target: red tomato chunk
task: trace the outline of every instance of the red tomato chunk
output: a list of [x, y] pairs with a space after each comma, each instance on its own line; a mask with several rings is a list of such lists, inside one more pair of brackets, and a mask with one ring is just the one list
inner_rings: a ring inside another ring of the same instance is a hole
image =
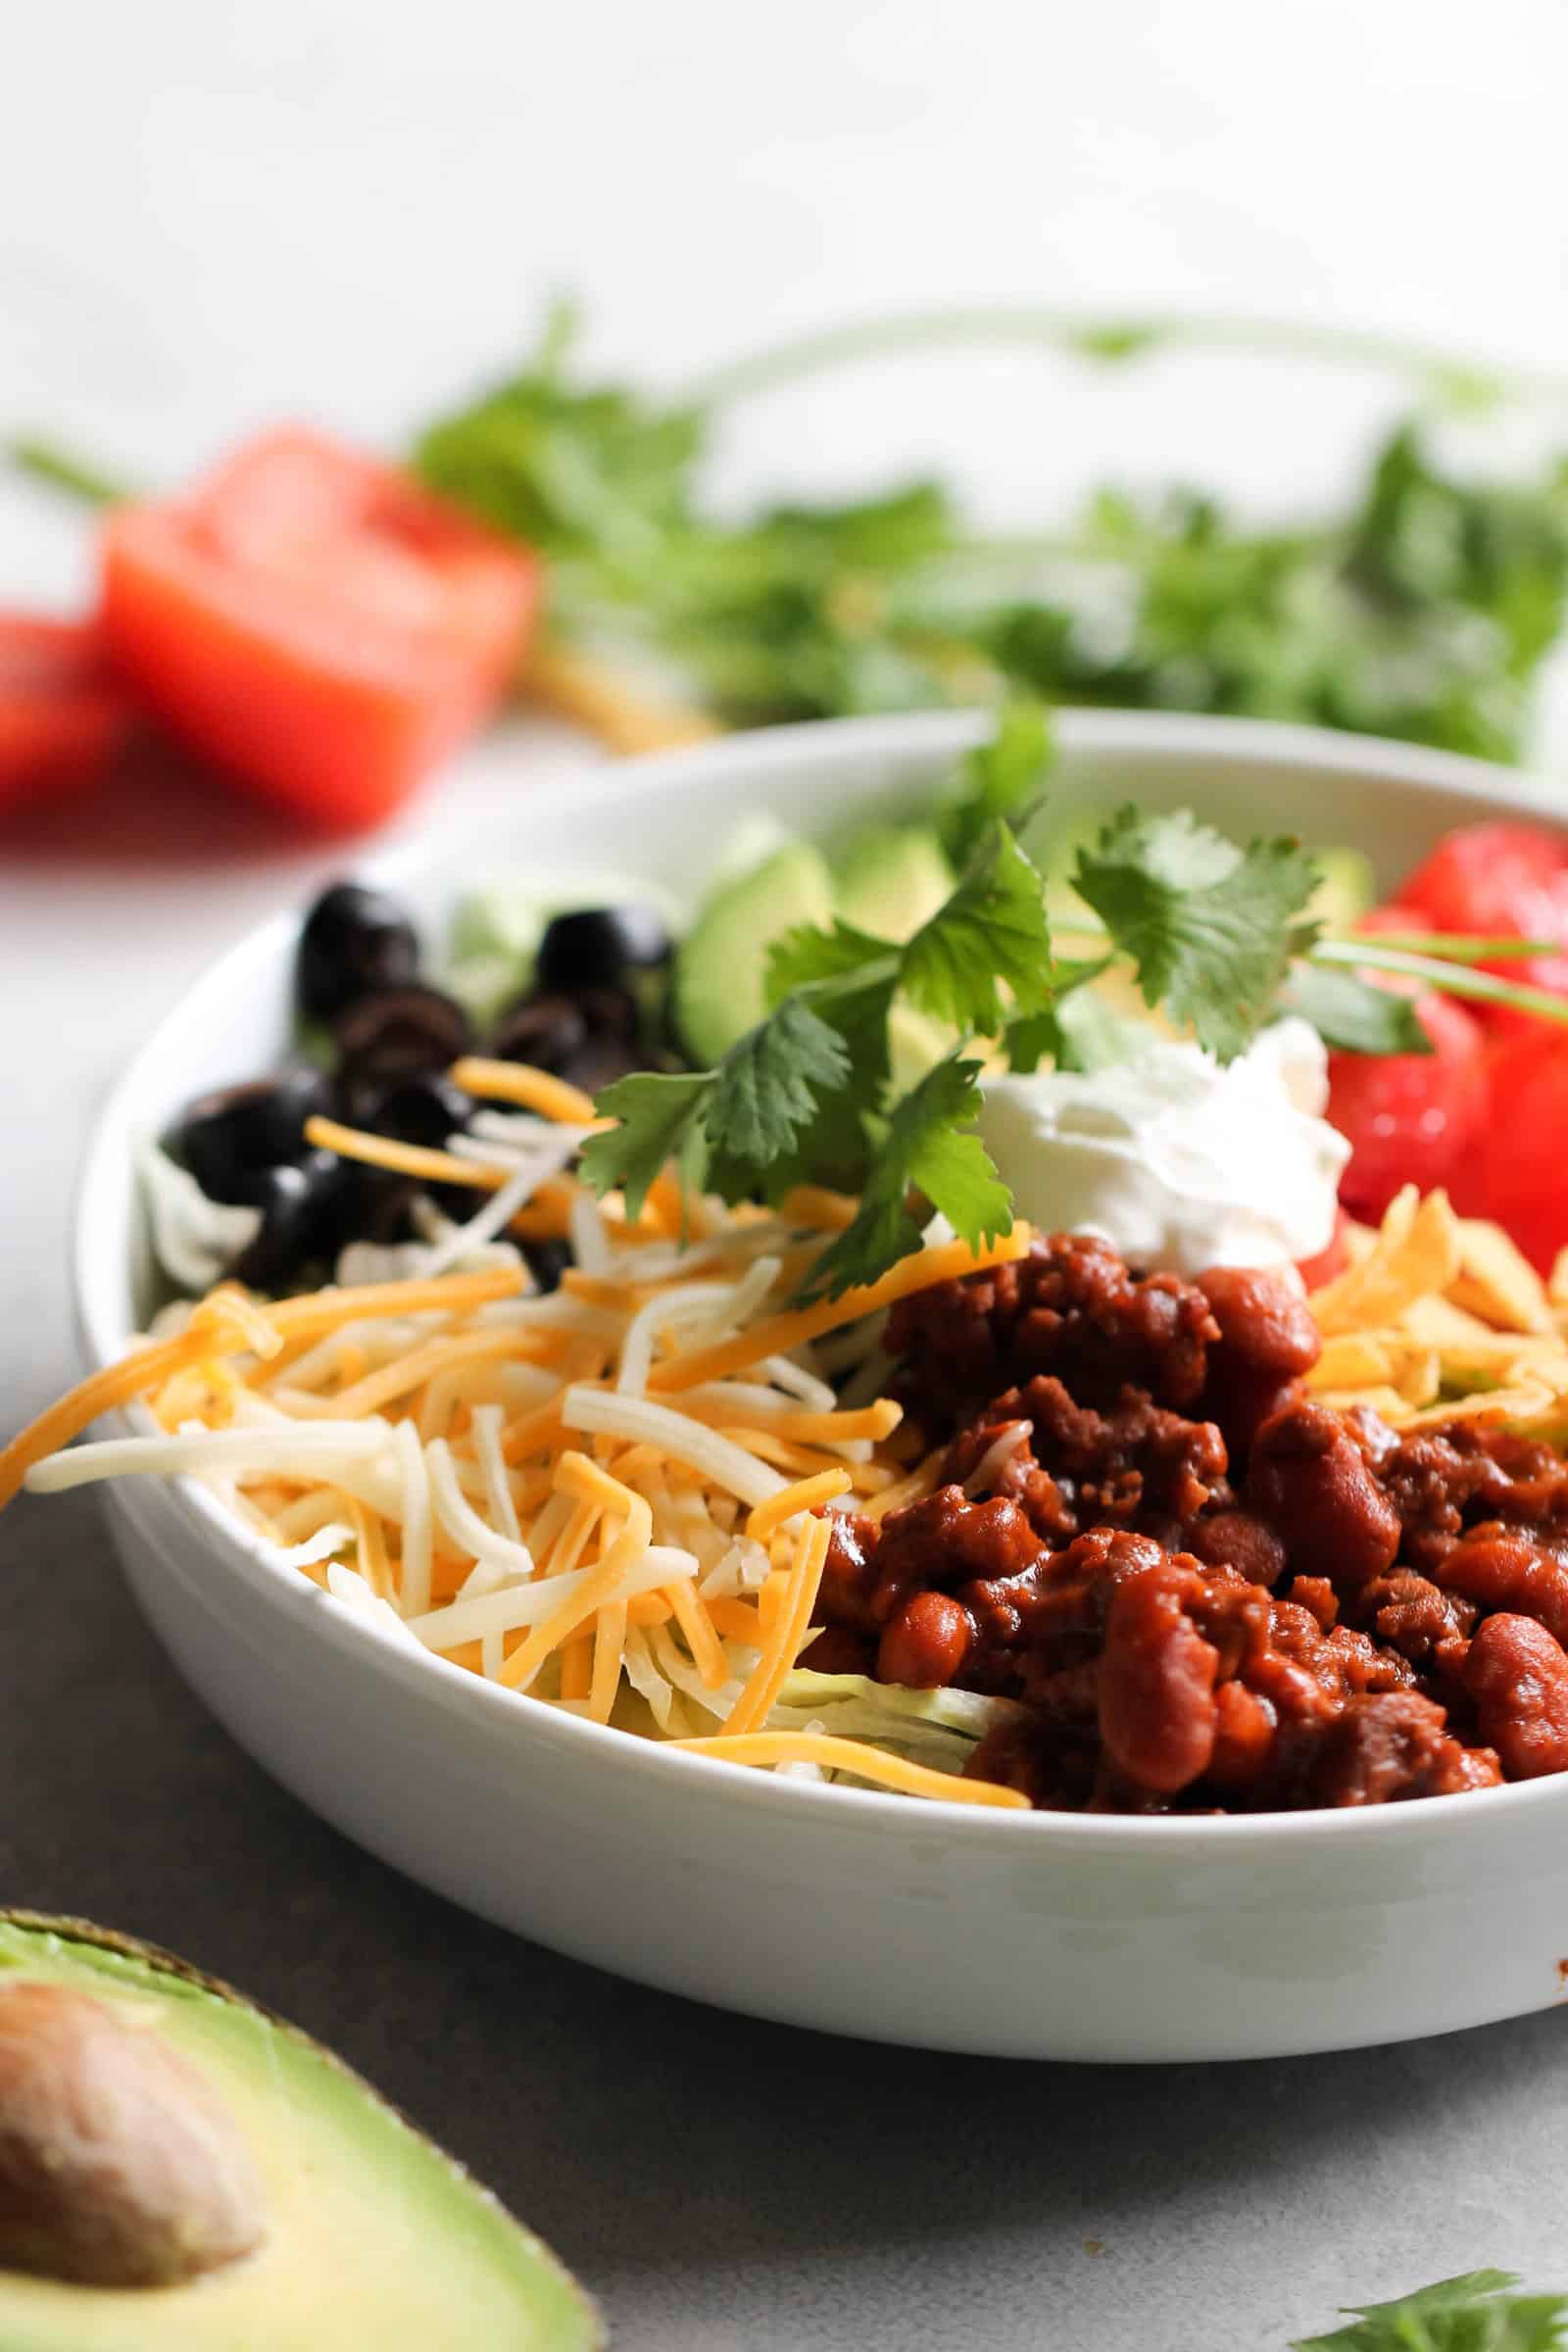
[[384, 815], [484, 716], [518, 662], [539, 600], [537, 560], [426, 493], [408, 476], [304, 428], [270, 433], [240, 451], [192, 492], [173, 500], [122, 507], [109, 514], [102, 535], [103, 631], [119, 667], [172, 733], [266, 797], [323, 827], [361, 826]]
[[[1568, 840], [1545, 828], [1510, 821], [1495, 821], [1455, 828], [1406, 880], [1397, 895], [1402, 906], [1419, 912], [1425, 928], [1471, 935], [1538, 939], [1560, 944], [1560, 950], [1533, 959], [1498, 961], [1494, 969], [1555, 993], [1568, 993]], [[1519, 1015], [1491, 1014], [1489, 1018], [1518, 1021]]]
[[97, 626], [0, 611], [0, 807], [83, 782], [107, 766], [125, 742], [133, 721], [132, 704], [113, 672]]

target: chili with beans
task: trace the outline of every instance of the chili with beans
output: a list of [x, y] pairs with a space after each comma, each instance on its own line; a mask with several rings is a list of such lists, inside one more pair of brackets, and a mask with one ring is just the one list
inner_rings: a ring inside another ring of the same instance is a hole
[[1021, 1788], [1041, 1807], [1145, 1813], [1361, 1805], [1444, 1794], [1568, 1769], [1568, 1465], [1548, 1447], [1463, 1423], [1401, 1437], [1370, 1411], [1332, 1411], [1302, 1391], [1320, 1342], [1293, 1275], [1221, 1268], [1196, 1282], [1131, 1271], [1102, 1241], [1077, 1235], [1038, 1244], [1026, 1259], [910, 1296], [893, 1311], [886, 1339], [908, 1416], [945, 1455], [936, 1492], [883, 1518], [836, 1517], [818, 1605], [826, 1627], [804, 1662], [925, 1689], [953, 1685], [1023, 1702], [974, 1752], [972, 1773]]

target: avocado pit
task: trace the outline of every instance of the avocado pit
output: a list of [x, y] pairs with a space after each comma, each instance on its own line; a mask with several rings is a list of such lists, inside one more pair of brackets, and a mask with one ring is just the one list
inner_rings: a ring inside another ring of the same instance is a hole
[[63, 1984], [23, 1978], [0, 1984], [0, 2267], [97, 2287], [170, 2286], [226, 2265], [257, 2248], [266, 2233], [265, 2200], [253, 2160], [231, 2115], [200, 2072], [126, 2009]]

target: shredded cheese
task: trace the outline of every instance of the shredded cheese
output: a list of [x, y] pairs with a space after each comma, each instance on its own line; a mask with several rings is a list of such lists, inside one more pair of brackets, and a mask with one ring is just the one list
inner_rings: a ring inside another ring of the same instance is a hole
[[658, 1392], [673, 1392], [729, 1377], [774, 1352], [790, 1353], [806, 1343], [890, 1305], [931, 1285], [1018, 1259], [1027, 1253], [1034, 1236], [1026, 1225], [1015, 1224], [1010, 1234], [975, 1251], [962, 1242], [940, 1245], [900, 1259], [878, 1282], [847, 1291], [835, 1299], [770, 1317], [726, 1342], [676, 1356], [654, 1368], [649, 1385]]
[[586, 1127], [592, 1133], [614, 1123], [597, 1117], [591, 1096], [539, 1067], [470, 1055], [459, 1058], [450, 1071], [451, 1080], [464, 1091], [481, 1099], [512, 1102], [536, 1112], [548, 1120]]
[[810, 1762], [909, 1795], [1002, 1809], [1030, 1810], [1029, 1799], [1019, 1791], [994, 1783], [939, 1772], [855, 1740], [829, 1734], [780, 1731], [679, 1740], [671, 1743], [686, 1751], [725, 1761], [774, 1768], [798, 1761]]
[[[405, 1253], [368, 1252], [365, 1271], [410, 1270], [270, 1304], [227, 1285], [188, 1311], [182, 1326], [81, 1384], [0, 1456], [0, 1500], [22, 1481], [42, 1494], [120, 1475], [189, 1476], [369, 1632], [588, 1720], [686, 1740], [704, 1724], [734, 1738], [764, 1738], [785, 1678], [808, 1640], [832, 1527], [822, 1510], [908, 1485], [898, 1403], [868, 1388], [848, 1407], [822, 1374], [812, 1339], [865, 1317], [849, 1355], [872, 1361], [882, 1309], [912, 1289], [1019, 1252], [1026, 1236], [976, 1258], [958, 1245], [927, 1250], [877, 1285], [803, 1313], [768, 1313], [768, 1302], [801, 1279], [853, 1203], [803, 1190], [782, 1215], [683, 1198], [671, 1170], [656, 1180], [637, 1225], [566, 1171], [593, 1120], [586, 1097], [543, 1072], [470, 1060], [456, 1066], [457, 1081], [529, 1115], [481, 1114], [487, 1125], [441, 1152], [317, 1120], [313, 1144], [484, 1199], [466, 1225], [429, 1214]], [[558, 1291], [543, 1296], [502, 1232], [570, 1235], [575, 1260]], [[161, 1431], [64, 1448], [100, 1412], [146, 1396]]]
[[775, 1530], [799, 1513], [810, 1511], [850, 1491], [853, 1483], [849, 1470], [826, 1469], [805, 1478], [775, 1493], [752, 1510], [747, 1523], [747, 1535], [754, 1542], [764, 1543]]
[[765, 1637], [762, 1652], [723, 1728], [731, 1735], [757, 1730], [765, 1722], [806, 1637], [827, 1554], [832, 1530], [825, 1520], [812, 1518], [802, 1530], [783, 1604], [773, 1627]]

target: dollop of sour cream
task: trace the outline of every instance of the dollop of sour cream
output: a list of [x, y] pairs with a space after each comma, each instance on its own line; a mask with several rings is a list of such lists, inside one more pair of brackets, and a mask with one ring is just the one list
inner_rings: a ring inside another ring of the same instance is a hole
[[1225, 1066], [1197, 1045], [1152, 1039], [1126, 1061], [1094, 1072], [1002, 1075], [985, 1082], [978, 1130], [1022, 1217], [1044, 1230], [1094, 1232], [1109, 1241], [1130, 1263], [1193, 1276], [1212, 1265], [1267, 1265], [1307, 1258], [1327, 1247], [1334, 1230], [1337, 1189], [1350, 1147], [1321, 1116], [1328, 1100], [1326, 1054], [1315, 1030], [1290, 1017], [1263, 1031], [1247, 1054]]

